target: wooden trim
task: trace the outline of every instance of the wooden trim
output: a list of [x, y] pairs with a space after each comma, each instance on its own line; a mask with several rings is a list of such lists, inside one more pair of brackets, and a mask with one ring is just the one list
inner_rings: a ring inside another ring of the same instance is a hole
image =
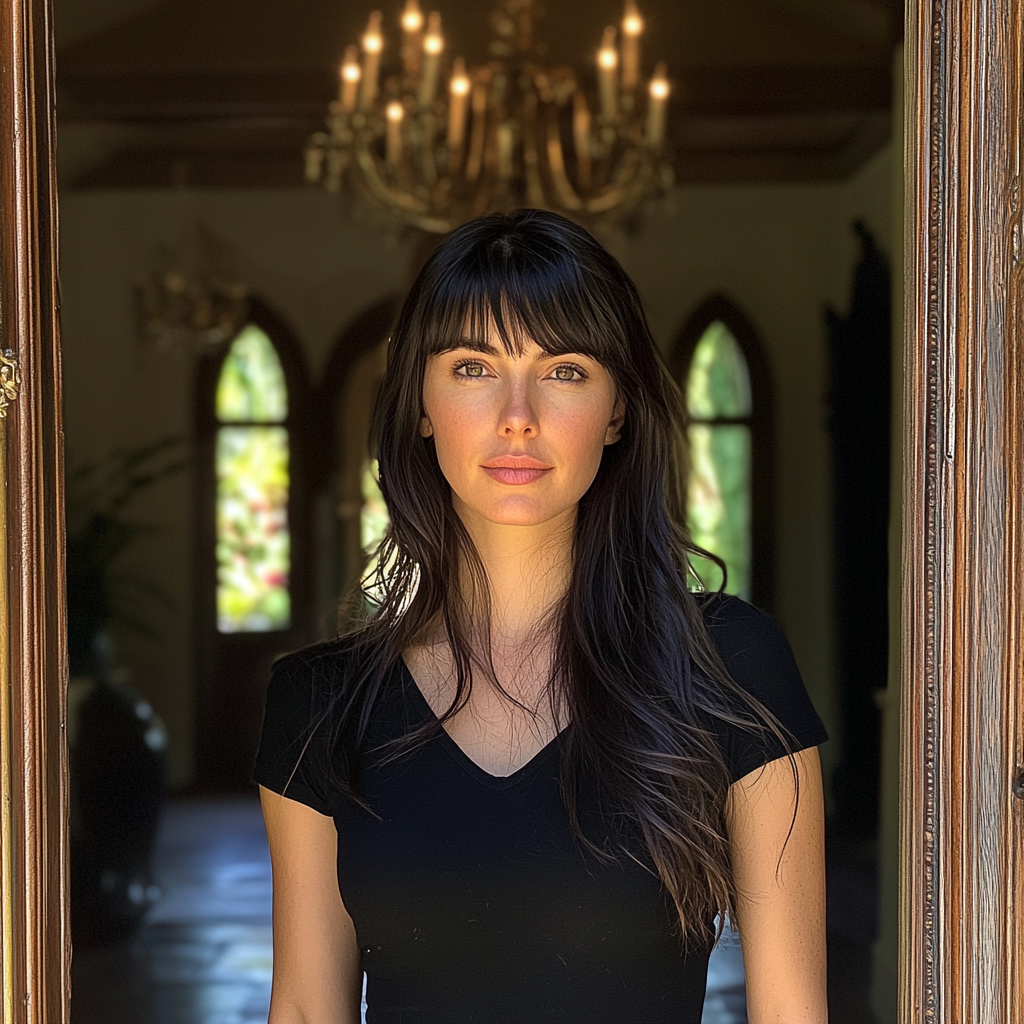
[[993, 0], [931, 0], [907, 5], [906, 246], [902, 725], [901, 746], [901, 1024], [1014, 1024], [1024, 1019], [1020, 958], [1022, 946], [1021, 837], [1024, 802], [1011, 793], [1015, 767], [1022, 759], [1020, 614], [1024, 576], [1021, 561], [1021, 298], [1022, 218], [1019, 187], [1020, 153], [1021, 6]]
[[1002, 949], [1010, 951], [1001, 966], [1008, 1021], [1024, 1021], [1024, 826], [1024, 627], [1024, 412], [1024, 199], [1021, 195], [1021, 176], [1024, 171], [1024, 90], [1021, 77], [1024, 72], [1024, 17], [1019, 4], [1015, 4], [1008, 34], [1011, 58], [1007, 84], [1008, 100], [1004, 113], [1011, 130], [1011, 214], [1008, 235], [1011, 263], [1007, 302], [1005, 401], [1006, 497], [1004, 521], [1007, 530], [1006, 647], [1005, 686], [1006, 702], [1003, 748], [1011, 774], [1009, 796], [1005, 798], [1007, 826], [1002, 858], [1007, 899], [1003, 905], [1005, 939]]
[[10, 605], [1, 624], [9, 654], [4, 670], [9, 674], [9, 719], [2, 722], [11, 781], [4, 852], [11, 897], [3, 905], [5, 985], [4, 1024], [67, 1024], [70, 1017], [70, 935], [67, 911], [68, 869], [67, 850], [68, 804], [67, 759], [64, 738], [66, 671], [60, 363], [57, 306], [52, 27], [49, 0], [10, 0], [0, 8], [0, 135], [5, 141], [0, 153], [0, 294], [2, 348], [11, 349], [20, 366], [21, 390], [9, 414], [3, 453], [7, 475], [5, 572]]

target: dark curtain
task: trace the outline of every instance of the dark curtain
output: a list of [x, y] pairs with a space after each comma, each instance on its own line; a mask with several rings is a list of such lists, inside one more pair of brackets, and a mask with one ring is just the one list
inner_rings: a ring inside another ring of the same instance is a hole
[[833, 471], [834, 589], [836, 674], [843, 752], [832, 779], [838, 827], [853, 836], [876, 836], [878, 819], [880, 747], [880, 713], [873, 694], [887, 684], [888, 657], [888, 524], [890, 477], [891, 389], [891, 298], [889, 265], [865, 225], [854, 224], [863, 251], [855, 272], [849, 316], [843, 317], [830, 308], [825, 311], [829, 344], [830, 383], [828, 401]]

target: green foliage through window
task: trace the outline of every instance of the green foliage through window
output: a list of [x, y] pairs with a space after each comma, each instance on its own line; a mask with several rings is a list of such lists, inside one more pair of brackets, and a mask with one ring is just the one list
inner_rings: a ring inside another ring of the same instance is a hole
[[363, 466], [361, 485], [360, 544], [368, 562], [362, 576], [362, 584], [366, 591], [371, 608], [377, 608], [379, 604], [374, 595], [373, 579], [376, 572], [378, 563], [377, 550], [389, 526], [389, 514], [378, 481], [378, 460], [368, 460]]
[[287, 391], [281, 366], [270, 339], [258, 328], [250, 324], [237, 336], [223, 364], [216, 397], [217, 419], [233, 424], [218, 428], [216, 442], [217, 621], [220, 632], [261, 632], [289, 628], [291, 613], [289, 586], [290, 561], [289, 502], [289, 434], [287, 428], [279, 425], [287, 416]]
[[752, 407], [748, 369], [740, 345], [722, 321], [714, 321], [703, 334], [694, 351], [686, 387], [687, 408], [691, 421], [749, 417]]
[[[687, 502], [688, 523], [693, 543], [723, 559], [727, 569], [727, 592], [749, 599], [751, 588], [751, 433], [748, 421], [752, 410], [749, 376], [745, 358], [735, 338], [724, 324], [717, 320], [709, 326], [695, 348], [685, 389], [690, 423], [688, 430], [690, 465]], [[705, 588], [717, 589], [721, 583], [721, 570], [711, 560], [694, 558], [694, 568]]]
[[287, 390], [281, 364], [268, 336], [255, 325], [249, 324], [237, 335], [223, 364], [216, 393], [216, 415], [221, 422], [249, 422], [280, 423], [287, 417]]

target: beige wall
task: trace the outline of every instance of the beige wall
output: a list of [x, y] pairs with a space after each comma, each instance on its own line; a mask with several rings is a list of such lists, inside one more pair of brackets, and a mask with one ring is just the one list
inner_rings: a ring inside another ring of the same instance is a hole
[[[656, 338], [667, 351], [694, 307], [712, 292], [723, 292], [745, 311], [763, 339], [775, 380], [777, 420], [777, 611], [792, 643], [810, 691], [833, 736], [837, 736], [832, 698], [828, 439], [825, 432], [826, 342], [822, 309], [826, 302], [845, 312], [858, 251], [850, 225], [857, 216], [865, 220], [886, 252], [890, 243], [891, 154], [886, 149], [849, 181], [835, 184], [682, 187], [676, 190], [674, 217], [653, 216], [641, 235], [609, 242], [639, 286]], [[68, 464], [167, 435], [187, 435], [190, 427], [192, 366], [185, 360], [140, 350], [134, 339], [130, 289], [137, 275], [148, 270], [158, 243], [173, 242], [183, 227], [199, 219], [239, 253], [240, 269], [251, 287], [289, 323], [303, 345], [313, 377], [320, 373], [334, 340], [357, 312], [405, 285], [410, 246], [387, 240], [379, 228], [347, 221], [332, 198], [315, 191], [133, 191], [66, 192], [61, 199], [61, 268]], [[162, 583], [176, 600], [173, 612], [160, 611], [164, 635], [159, 644], [119, 633], [121, 657], [169, 727], [171, 785], [187, 784], [192, 768], [194, 690], [190, 628], [191, 559], [189, 517], [192, 499], [187, 475], [162, 483], [137, 501], [137, 517], [165, 526], [163, 533], [139, 543], [124, 562]], [[827, 769], [836, 762], [836, 742], [823, 751]]]

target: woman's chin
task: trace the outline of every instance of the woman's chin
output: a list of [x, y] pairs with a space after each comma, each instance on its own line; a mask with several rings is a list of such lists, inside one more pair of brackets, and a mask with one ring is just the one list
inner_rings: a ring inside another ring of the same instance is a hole
[[553, 508], [545, 504], [517, 498], [481, 507], [463, 505], [457, 509], [463, 521], [473, 520], [497, 527], [538, 527], [550, 523], [555, 523], [574, 511], [575, 505], [565, 508]]

